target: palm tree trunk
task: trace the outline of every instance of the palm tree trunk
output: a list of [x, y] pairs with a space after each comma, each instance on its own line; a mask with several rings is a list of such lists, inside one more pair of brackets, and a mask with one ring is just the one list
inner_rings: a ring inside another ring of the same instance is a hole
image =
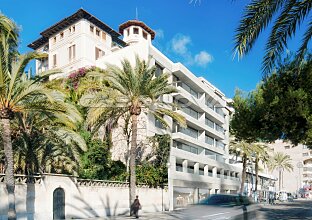
[[132, 133], [131, 141], [130, 158], [129, 166], [130, 168], [130, 190], [129, 195], [130, 203], [130, 207], [131, 209], [131, 205], [135, 198], [136, 194], [136, 174], [135, 170], [136, 166], [136, 157], [137, 139], [137, 115], [133, 114], [132, 117], [132, 123], [131, 127]]
[[259, 166], [259, 158], [257, 157], [255, 161], [255, 173], [256, 177], [255, 184], [255, 191], [257, 191], [258, 181]]
[[247, 157], [245, 153], [242, 158], [243, 167], [242, 174], [241, 182], [240, 193], [242, 194], [244, 190], [244, 185], [246, 177], [246, 171]]
[[14, 193], [15, 189], [14, 170], [14, 166], [12, 145], [11, 136], [10, 119], [4, 118], [1, 119], [1, 120], [3, 128], [2, 139], [3, 139], [5, 158], [6, 156], [6, 167], [5, 171], [6, 179], [6, 187], [8, 194], [8, 202], [9, 206], [8, 213], [8, 220], [16, 220], [15, 199], [15, 195]]
[[282, 172], [280, 168], [279, 170], [279, 191], [281, 191], [281, 172]]

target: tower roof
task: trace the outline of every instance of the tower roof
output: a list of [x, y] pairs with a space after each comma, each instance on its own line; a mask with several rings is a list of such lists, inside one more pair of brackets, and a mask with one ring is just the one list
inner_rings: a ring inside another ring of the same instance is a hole
[[139, 26], [141, 27], [151, 35], [151, 37], [152, 41], [155, 37], [155, 33], [156, 35], [155, 31], [154, 31], [143, 22], [138, 20], [130, 20], [124, 23], [119, 26], [119, 33], [122, 34], [123, 34], [123, 30], [131, 26]]

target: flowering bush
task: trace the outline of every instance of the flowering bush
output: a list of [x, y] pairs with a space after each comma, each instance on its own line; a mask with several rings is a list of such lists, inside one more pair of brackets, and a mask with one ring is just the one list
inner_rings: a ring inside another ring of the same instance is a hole
[[67, 81], [67, 86], [71, 89], [77, 90], [77, 87], [78, 89], [80, 79], [84, 77], [88, 72], [96, 70], [96, 68], [97, 67], [93, 66], [89, 68], [84, 67], [77, 70], [69, 75]]

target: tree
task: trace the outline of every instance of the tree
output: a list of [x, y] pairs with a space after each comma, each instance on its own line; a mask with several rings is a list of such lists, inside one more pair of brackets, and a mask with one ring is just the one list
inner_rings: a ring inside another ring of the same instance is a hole
[[[128, 60], [123, 60], [121, 68], [113, 65], [108, 65], [107, 72], [98, 74], [103, 79], [102, 87], [92, 88], [92, 92], [82, 97], [82, 103], [87, 104], [89, 108], [86, 121], [88, 125], [98, 127], [102, 126], [110, 128], [117, 124], [119, 119], [125, 115], [129, 114], [131, 119], [131, 136], [130, 159], [130, 202], [133, 201], [136, 195], [136, 176], [135, 172], [138, 128], [138, 120], [142, 113], [147, 114], [151, 114], [166, 126], [167, 122], [163, 119], [164, 115], [170, 116], [179, 123], [184, 124], [185, 122], [183, 117], [173, 111], [170, 103], [166, 103], [160, 98], [164, 95], [169, 95], [177, 91], [173, 86], [169, 85], [168, 80], [169, 74], [163, 74], [156, 77], [155, 74], [156, 67], [149, 68], [146, 62], [136, 57], [136, 64], [133, 68]], [[93, 72], [93, 76], [97, 74]]]
[[291, 171], [293, 170], [293, 165], [292, 165], [290, 156], [285, 154], [281, 152], [278, 152], [274, 154], [272, 160], [268, 163], [269, 171], [278, 170], [279, 174], [279, 190], [281, 191], [282, 174], [284, 170]]
[[267, 145], [266, 145], [262, 143], [254, 143], [254, 147], [253, 148], [255, 151], [255, 156], [254, 160], [255, 164], [255, 173], [256, 177], [255, 186], [255, 191], [257, 191], [258, 182], [259, 170], [259, 162], [262, 162], [262, 164], [267, 165], [270, 159], [270, 156], [268, 152], [270, 151]]
[[230, 153], [235, 155], [241, 157], [242, 161], [242, 167], [241, 186], [239, 192], [242, 193], [243, 193], [244, 189], [244, 185], [246, 180], [246, 175], [247, 165], [248, 161], [250, 161], [254, 151], [253, 150], [251, 147], [251, 144], [245, 141], [236, 141], [232, 140], [230, 143], [230, 150], [229, 148]]
[[[254, 45], [256, 40], [262, 31], [267, 28], [273, 19], [275, 19], [273, 26], [266, 44], [265, 53], [262, 64], [263, 73], [268, 74], [272, 69], [287, 47], [287, 41], [294, 36], [297, 30], [309, 17], [312, 6], [312, 1], [308, 0], [303, 1], [285, 0], [255, 0], [246, 6], [244, 14], [236, 31], [235, 42], [235, 52], [241, 58], [251, 50]], [[304, 56], [309, 42], [312, 36], [312, 23], [309, 21], [300, 46], [297, 52], [297, 60], [301, 60]]]
[[263, 102], [262, 107], [264, 111], [260, 120], [260, 124], [265, 134], [271, 136], [273, 140], [278, 138], [291, 141], [295, 145], [301, 143], [312, 147], [312, 89], [311, 85], [312, 77], [312, 62], [310, 57], [299, 67], [297, 66], [295, 61], [291, 58], [280, 64], [275, 74], [273, 74], [261, 85]]
[[[78, 167], [80, 157], [80, 153], [86, 149], [86, 143], [82, 138], [75, 130], [77, 127], [76, 123], [82, 120], [81, 116], [75, 107], [65, 102], [66, 108], [64, 112], [55, 111], [45, 112], [21, 112], [17, 113], [15, 119], [12, 124], [12, 131], [13, 145], [15, 154], [15, 158], [18, 158], [18, 168], [26, 174], [29, 174], [41, 172], [51, 172], [51, 170], [61, 170], [67, 173], [71, 173], [77, 170], [76, 167]], [[48, 100], [42, 99], [41, 106], [50, 105], [49, 109], [57, 109], [58, 105], [52, 107], [55, 103], [43, 103]], [[62, 158], [62, 162], [63, 166], [59, 167], [56, 166], [56, 160]]]
[[[63, 97], [61, 93], [46, 88], [41, 82], [44, 79], [48, 76], [59, 71], [51, 71], [45, 75], [42, 76], [35, 79], [28, 79], [24, 73], [25, 68], [29, 61], [35, 58], [41, 58], [45, 56], [36, 52], [32, 52], [15, 57], [11, 63], [9, 63], [11, 54], [9, 48], [10, 39], [2, 37], [0, 48], [0, 118], [2, 126], [2, 137], [6, 162], [6, 186], [8, 193], [8, 200], [9, 204], [8, 219], [11, 220], [16, 219], [15, 201], [15, 197], [14, 193], [15, 189], [14, 174], [14, 165], [11, 135], [11, 122], [17, 112], [28, 112], [34, 110], [39, 112], [42, 111], [63, 111], [62, 105], [63, 101]], [[58, 109], [49, 109], [49, 105], [45, 110], [39, 101], [43, 98], [50, 101], [48, 102], [58, 102], [59, 104]]]

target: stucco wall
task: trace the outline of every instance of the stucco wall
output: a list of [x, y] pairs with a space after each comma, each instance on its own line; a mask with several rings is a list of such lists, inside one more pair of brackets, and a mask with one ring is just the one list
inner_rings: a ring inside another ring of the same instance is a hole
[[[45, 176], [35, 178], [37, 183], [30, 183], [26, 184], [26, 178], [20, 178], [16, 187], [15, 193], [16, 197], [16, 208], [18, 215], [18, 219], [36, 219], [40, 220], [44, 219], [48, 220], [53, 218], [53, 193], [55, 189], [61, 187], [65, 192], [65, 214], [67, 219], [74, 219], [109, 216], [125, 214], [129, 213], [129, 189], [127, 184], [123, 183], [106, 182], [102, 181], [87, 181], [76, 179], [75, 177], [56, 175], [43, 175]], [[142, 205], [142, 212], [156, 212], [169, 209], [167, 190], [150, 188], [142, 186], [137, 188], [137, 194]], [[0, 220], [7, 219], [6, 215], [7, 211], [7, 194], [5, 188], [4, 178], [0, 176], [0, 200]]]

